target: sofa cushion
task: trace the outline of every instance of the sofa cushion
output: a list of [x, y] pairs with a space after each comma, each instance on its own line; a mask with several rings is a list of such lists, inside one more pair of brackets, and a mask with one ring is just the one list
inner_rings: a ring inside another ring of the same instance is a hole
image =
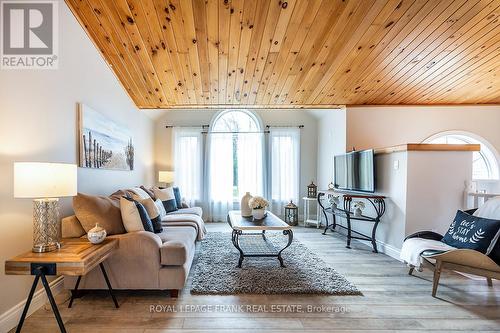
[[177, 226], [175, 227], [164, 227], [163, 232], [156, 234], [159, 236], [163, 243], [160, 249], [161, 259], [161, 265], [182, 265], [190, 258], [192, 253], [195, 249], [196, 231], [194, 228]]
[[120, 200], [121, 216], [122, 214], [123, 224], [125, 228], [128, 233], [138, 231], [145, 231], [154, 232], [153, 226], [150, 218], [147, 212], [145, 207], [139, 202], [128, 197], [122, 197]]
[[478, 251], [487, 255], [493, 250], [500, 235], [500, 220], [494, 220], [471, 215], [465, 212], [458, 210], [454, 220], [450, 226], [447, 233], [443, 237], [442, 242], [446, 243], [447, 245], [462, 249], [470, 249]]
[[189, 208], [182, 208], [172, 212], [167, 213], [167, 215], [189, 214], [192, 214], [202, 217], [202, 208], [200, 207], [193, 207]]
[[161, 200], [167, 213], [169, 212], [176, 211], [177, 209], [177, 201], [176, 203], [174, 192], [172, 187], [162, 189], [154, 187], [153, 190], [155, 197]]
[[79, 193], [73, 199], [73, 207], [77, 218], [80, 222], [85, 232], [87, 232], [98, 224], [105, 229], [108, 235], [119, 234], [125, 233], [126, 231], [123, 225], [119, 203], [119, 202], [108, 197], [102, 196], [96, 196]]
[[148, 198], [140, 200], [139, 201], [145, 208], [150, 219], [152, 223], [153, 229], [155, 233], [160, 233], [163, 229], [161, 221], [160, 211], [158, 207], [153, 200], [149, 197]]
[[80, 222], [75, 215], [70, 215], [72, 216], [64, 217], [61, 222], [61, 227], [62, 237], [65, 238], [78, 238], [86, 234], [86, 233], [82, 226]]

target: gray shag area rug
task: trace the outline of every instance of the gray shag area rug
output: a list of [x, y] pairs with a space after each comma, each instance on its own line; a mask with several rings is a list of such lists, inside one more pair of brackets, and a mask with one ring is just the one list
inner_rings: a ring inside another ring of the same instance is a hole
[[[218, 232], [212, 232], [202, 241], [200, 250], [195, 261], [191, 289], [191, 294], [312, 294], [335, 295], [362, 295], [360, 291], [344, 277], [329, 266], [299, 241], [295, 238], [292, 243], [282, 254], [286, 268], [280, 267], [278, 258], [245, 258], [241, 269], [237, 267], [239, 253], [232, 243], [230, 233]], [[272, 234], [268, 232], [267, 240], [281, 248], [286, 244], [288, 238], [279, 233]], [[245, 236], [248, 237], [258, 237], [261, 241], [261, 236]]]

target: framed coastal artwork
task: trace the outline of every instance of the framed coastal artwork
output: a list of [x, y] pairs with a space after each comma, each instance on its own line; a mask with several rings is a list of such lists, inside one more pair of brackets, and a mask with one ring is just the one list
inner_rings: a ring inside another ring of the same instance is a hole
[[79, 104], [78, 112], [79, 126], [79, 166], [85, 168], [90, 168], [120, 170], [134, 170], [134, 146], [132, 136], [128, 129], [120, 125], [84, 104]]

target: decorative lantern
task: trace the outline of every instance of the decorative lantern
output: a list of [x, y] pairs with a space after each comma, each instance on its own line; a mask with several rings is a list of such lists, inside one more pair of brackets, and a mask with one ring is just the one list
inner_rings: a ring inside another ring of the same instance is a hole
[[306, 188], [308, 188], [307, 195], [309, 198], [313, 198], [317, 197], [317, 187], [312, 180], [311, 184]]
[[298, 225], [298, 207], [294, 204], [292, 200], [285, 207], [285, 222], [289, 225], [294, 226]]

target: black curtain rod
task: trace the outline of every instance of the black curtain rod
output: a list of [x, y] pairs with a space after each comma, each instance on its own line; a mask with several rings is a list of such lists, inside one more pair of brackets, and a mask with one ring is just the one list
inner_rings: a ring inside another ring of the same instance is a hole
[[271, 132], [269, 131], [256, 131], [252, 132], [244, 131], [237, 132], [233, 131], [225, 132], [215, 132], [203, 131], [202, 134], [268, 134]]
[[179, 126], [169, 125], [164, 126], [168, 129], [169, 128], [179, 127], [180, 128], [196, 128], [200, 127], [204, 129], [207, 128], [209, 128], [209, 125], [201, 125], [185, 126]]
[[[185, 128], [195, 128], [200, 127], [204, 129], [206, 129], [210, 127], [210, 125], [205, 125], [185, 126], [181, 126], [167, 125], [166, 128], [172, 128], [176, 127]], [[304, 125], [286, 126], [276, 126], [266, 125], [266, 127], [267, 129], [272, 128], [286, 128], [297, 127], [300, 129], [304, 128]], [[243, 132], [226, 132], [229, 133], [245, 133]], [[257, 132], [251, 132], [254, 133], [259, 133]], [[265, 133], [266, 131], [262, 132]]]
[[289, 128], [298, 127], [299, 129], [304, 128], [304, 125], [300, 125], [288, 126], [276, 126], [266, 125], [266, 128]]

